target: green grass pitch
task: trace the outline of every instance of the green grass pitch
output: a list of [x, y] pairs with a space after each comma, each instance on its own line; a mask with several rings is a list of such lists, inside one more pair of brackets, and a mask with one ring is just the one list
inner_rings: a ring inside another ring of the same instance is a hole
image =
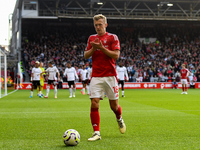
[[[188, 89], [188, 95], [181, 95], [181, 89], [176, 90], [170, 89], [156, 89], [142, 90], [125, 90], [125, 98], [120, 97], [120, 104], [122, 108], [122, 115], [127, 127], [127, 130], [125, 134], [121, 134], [118, 129], [118, 126], [114, 114], [110, 109], [107, 97], [100, 104], [100, 112], [101, 120], [100, 125], [102, 140], [92, 142], [88, 142], [87, 139], [91, 136], [93, 132], [90, 120], [90, 101], [88, 95], [81, 95], [80, 90], [76, 90], [76, 98], [68, 98], [69, 94], [68, 90], [58, 90], [58, 99], [54, 99], [54, 92], [52, 89], [48, 99], [41, 99], [36, 96], [36, 91], [34, 91], [34, 97], [31, 99], [29, 98], [30, 94], [30, 90], [21, 90], [0, 99], [0, 150], [61, 150], [65, 149], [70, 150], [151, 150], [200, 150], [200, 92], [198, 89], [192, 90]], [[77, 146], [71, 147], [65, 146], [62, 139], [62, 135], [66, 130], [71, 128], [76, 130], [80, 133], [81, 141]]]

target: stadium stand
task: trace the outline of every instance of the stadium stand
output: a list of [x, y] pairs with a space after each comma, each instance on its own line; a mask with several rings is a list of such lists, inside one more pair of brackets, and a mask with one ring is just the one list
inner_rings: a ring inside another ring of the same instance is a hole
[[[127, 68], [130, 82], [135, 82], [139, 81], [144, 82], [172, 82], [173, 79], [180, 80], [179, 73], [182, 62], [185, 63], [187, 68], [195, 75], [200, 79], [199, 71], [200, 72], [199, 60], [200, 62], [199, 42], [200, 38], [199, 30], [194, 30], [195, 27], [191, 27], [187, 21], [182, 24], [166, 22], [160, 23], [143, 21], [134, 23], [131, 21], [123, 23], [116, 23], [120, 20], [112, 20], [113, 26], [108, 26], [110, 31], [117, 34], [121, 43], [121, 50], [120, 59], [116, 62], [122, 61]], [[23, 61], [25, 65], [25, 70], [30, 77], [31, 70], [36, 60], [44, 62], [44, 67], [46, 68], [49, 60], [52, 60], [59, 70], [61, 75], [64, 70], [67, 61], [72, 61], [73, 66], [78, 70], [84, 64], [88, 65], [91, 63], [91, 59], [85, 60], [83, 56], [84, 50], [86, 46], [88, 35], [95, 33], [91, 21], [85, 20], [69, 20], [65, 21], [60, 20], [64, 26], [59, 26], [60, 22], [50, 22], [38, 24], [36, 28], [33, 24], [31, 27], [29, 20], [28, 30], [24, 29], [22, 33], [23, 39], [22, 43], [23, 53]], [[141, 37], [156, 38], [157, 42], [145, 44], [145, 41], [140, 42], [138, 39]], [[72, 22], [69, 25], [68, 22]]]

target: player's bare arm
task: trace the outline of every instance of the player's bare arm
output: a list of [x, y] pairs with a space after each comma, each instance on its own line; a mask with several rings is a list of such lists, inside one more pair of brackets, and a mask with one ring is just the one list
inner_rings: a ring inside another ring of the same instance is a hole
[[[93, 54], [96, 49], [97, 48], [93, 47], [90, 49], [91, 50], [85, 51], [84, 55], [85, 59], [87, 59], [93, 55]], [[94, 41], [95, 43], [99, 43], [99, 39], [97, 37]]]
[[60, 73], [58, 71], [57, 73], [58, 77], [58, 82], [60, 78]]
[[40, 76], [44, 79], [43, 73], [41, 73]]
[[84, 58], [86, 59], [90, 58], [93, 54], [95, 50], [93, 47], [89, 50], [84, 52]]
[[33, 73], [31, 73], [31, 83], [33, 79]]
[[80, 74], [80, 78], [82, 81], [82, 74]]

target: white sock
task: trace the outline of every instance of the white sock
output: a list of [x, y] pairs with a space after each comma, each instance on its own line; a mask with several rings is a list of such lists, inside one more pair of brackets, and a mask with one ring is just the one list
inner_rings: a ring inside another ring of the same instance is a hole
[[73, 88], [73, 95], [75, 95], [76, 88]]
[[124, 91], [122, 91], [122, 95], [124, 95]]
[[85, 94], [85, 88], [82, 89]]
[[46, 95], [48, 98], [50, 87], [51, 86], [47, 86], [47, 91]]
[[72, 90], [73, 89], [69, 88], [70, 96], [72, 96]]
[[33, 91], [31, 91], [31, 96], [33, 96]]
[[88, 85], [86, 86], [87, 90], [87, 94], [91, 93], [89, 91], [89, 86]]
[[57, 86], [54, 87], [55, 97], [57, 97]]
[[39, 96], [41, 96], [41, 91], [39, 91]]

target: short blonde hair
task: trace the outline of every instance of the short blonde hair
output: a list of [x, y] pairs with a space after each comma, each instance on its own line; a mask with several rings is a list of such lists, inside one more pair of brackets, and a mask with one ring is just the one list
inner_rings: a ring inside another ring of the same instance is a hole
[[185, 64], [182, 64], [182, 66], [185, 66]]
[[104, 15], [100, 14], [96, 15], [93, 17], [93, 20], [98, 21], [99, 19], [103, 19], [105, 23], [107, 23], [107, 19]]

